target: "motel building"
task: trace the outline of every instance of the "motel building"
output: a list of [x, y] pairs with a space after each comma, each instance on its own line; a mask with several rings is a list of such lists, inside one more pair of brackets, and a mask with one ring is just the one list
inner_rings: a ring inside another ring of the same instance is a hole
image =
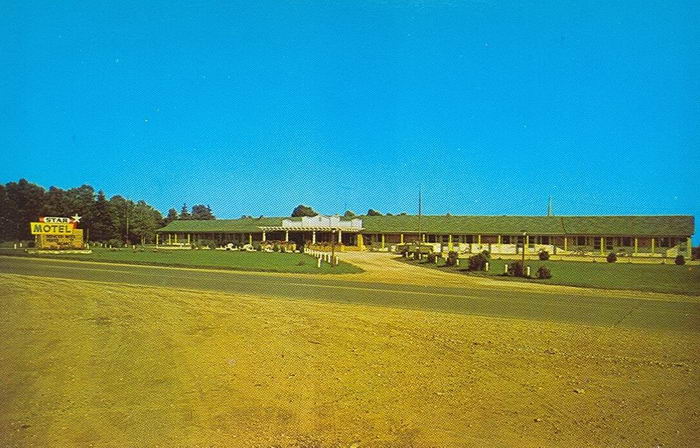
[[334, 244], [339, 251], [359, 250], [392, 251], [400, 244], [420, 241], [433, 245], [435, 251], [441, 252], [454, 250], [463, 253], [476, 253], [486, 250], [495, 255], [518, 255], [525, 248], [526, 255], [535, 255], [544, 249], [552, 255], [589, 256], [604, 256], [611, 252], [624, 256], [643, 258], [667, 258], [681, 255], [691, 259], [691, 238], [694, 232], [694, 216], [686, 216], [434, 216], [397, 215], [387, 216], [360, 216], [349, 218], [319, 215], [314, 217], [282, 218], [267, 217], [226, 220], [175, 220], [157, 231], [157, 245], [167, 248], [184, 248], [196, 246], [252, 245], [269, 244], [273, 242], [295, 242], [297, 247], [303, 246], [321, 249]]

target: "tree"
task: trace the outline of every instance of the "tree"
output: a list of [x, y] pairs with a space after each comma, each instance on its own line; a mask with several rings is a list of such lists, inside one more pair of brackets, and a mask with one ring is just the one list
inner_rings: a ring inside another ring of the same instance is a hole
[[7, 219], [7, 224], [12, 232], [12, 239], [32, 239], [28, 222], [37, 221], [41, 214], [43, 206], [45, 192], [43, 188], [24, 179], [20, 179], [19, 182], [11, 182], [6, 185], [6, 197], [10, 208]]
[[173, 208], [169, 209], [167, 217], [164, 220], [164, 225], [166, 225], [178, 219], [178, 215], [177, 211]]
[[109, 202], [109, 208], [112, 219], [114, 232], [117, 239], [123, 239], [127, 245], [129, 244], [132, 239], [132, 235], [130, 235], [130, 220], [133, 213], [134, 203], [121, 196], [117, 195], [111, 198]]
[[191, 216], [188, 210], [187, 204], [186, 203], [182, 206], [179, 218], [181, 220], [187, 220], [191, 219]]
[[51, 186], [45, 195], [42, 210], [42, 216], [67, 217], [72, 215], [68, 201], [68, 198], [65, 191], [60, 188], [53, 186]]
[[369, 209], [367, 213], [367, 216], [382, 216], [382, 213], [373, 209]]
[[344, 217], [349, 218], [354, 217], [357, 215], [351, 210], [346, 210], [344, 214]]
[[293, 211], [291, 215], [293, 217], [298, 217], [307, 216], [311, 217], [319, 215], [318, 214], [318, 213], [308, 206], [299, 204]]
[[160, 227], [160, 223], [162, 220], [162, 216], [159, 212], [142, 200], [134, 205], [130, 219], [130, 232], [137, 237], [141, 245], [151, 242], [155, 239], [155, 231]]
[[92, 239], [92, 229], [94, 218], [93, 213], [95, 198], [95, 193], [94, 188], [89, 185], [82, 185], [82, 186], [66, 190], [66, 201], [69, 212], [68, 217], [76, 214], [82, 217], [79, 226], [84, 230], [86, 239]]
[[210, 206], [201, 205], [193, 205], [192, 210], [191, 219], [200, 220], [212, 220], [216, 219], [212, 212]]
[[92, 221], [90, 229], [90, 239], [94, 241], [107, 241], [118, 237], [118, 233], [114, 225], [110, 211], [110, 205], [105, 196], [104, 192], [101, 189], [98, 193], [97, 198], [92, 208]]
[[11, 218], [14, 211], [14, 204], [8, 199], [5, 185], [0, 184], [0, 241], [5, 241], [16, 238], [14, 224]]

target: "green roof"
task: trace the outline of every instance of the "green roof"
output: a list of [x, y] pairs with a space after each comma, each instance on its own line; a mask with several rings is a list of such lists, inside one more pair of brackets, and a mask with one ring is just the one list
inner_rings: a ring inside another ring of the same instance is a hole
[[297, 218], [269, 217], [262, 217], [260, 218], [220, 219], [210, 220], [176, 220], [171, 222], [163, 228], [157, 230], [157, 232], [185, 232], [202, 233], [211, 232], [215, 233], [234, 232], [260, 232], [259, 226], [280, 226], [283, 219], [301, 220]]
[[[441, 216], [421, 216], [421, 230], [428, 233], [459, 234], [519, 234], [525, 231], [531, 234], [554, 235], [648, 235], [689, 236], [694, 233], [694, 218], [690, 216], [453, 216], [449, 215]], [[381, 232], [415, 232], [418, 228], [418, 215], [400, 215], [398, 216], [362, 216], [363, 224], [366, 233]]]
[[[694, 232], [694, 216], [669, 216], [471, 216], [431, 215], [420, 217], [421, 232], [443, 234], [494, 234], [515, 235], [525, 231], [530, 234], [553, 235], [650, 236], [691, 236]], [[230, 220], [175, 220], [157, 232], [213, 232], [217, 233], [232, 232], [260, 232], [260, 226], [281, 226], [284, 217], [266, 217], [262, 218], [245, 218]], [[396, 215], [392, 216], [356, 216], [362, 220], [364, 233], [406, 233], [417, 232], [419, 217], [415, 215]], [[300, 218], [290, 218], [296, 220]]]

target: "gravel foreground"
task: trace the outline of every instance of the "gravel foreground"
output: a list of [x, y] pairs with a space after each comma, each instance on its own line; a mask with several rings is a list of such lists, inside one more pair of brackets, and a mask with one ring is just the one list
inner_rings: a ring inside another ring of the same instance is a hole
[[582, 446], [700, 446], [698, 351], [700, 333], [597, 327], [304, 301], [0, 274], [0, 446], [16, 447], [35, 446], [321, 447]]

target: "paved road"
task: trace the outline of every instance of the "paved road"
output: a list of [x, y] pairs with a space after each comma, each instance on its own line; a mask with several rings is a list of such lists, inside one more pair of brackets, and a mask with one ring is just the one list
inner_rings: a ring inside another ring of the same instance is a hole
[[191, 269], [120, 265], [25, 258], [0, 257], [0, 273], [133, 284], [269, 296], [274, 297], [338, 302], [488, 316], [586, 324], [590, 325], [619, 326], [665, 330], [700, 331], [700, 303], [681, 297], [677, 301], [644, 299], [631, 297], [609, 297], [602, 291], [585, 290], [580, 293], [563, 292], [559, 294], [500, 289], [488, 290], [463, 287], [441, 287], [361, 282], [313, 277], [277, 275]]

